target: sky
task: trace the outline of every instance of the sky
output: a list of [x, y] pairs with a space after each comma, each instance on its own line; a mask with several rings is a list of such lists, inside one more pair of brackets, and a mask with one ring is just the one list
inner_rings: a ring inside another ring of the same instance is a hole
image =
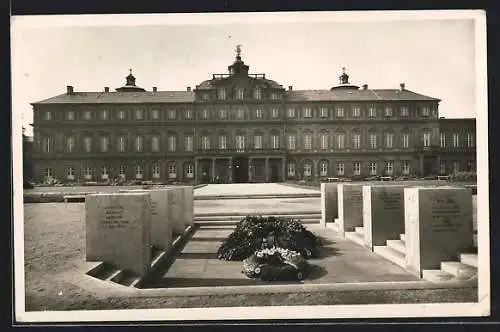
[[328, 89], [337, 84], [343, 66], [350, 76], [350, 82], [359, 85], [368, 84], [369, 88], [398, 88], [404, 81], [408, 90], [441, 99], [439, 114], [448, 118], [476, 117], [476, 60], [486, 55], [476, 53], [474, 20], [467, 16], [445, 15], [394, 16], [329, 13], [315, 16], [307, 14], [289, 15], [249, 13], [241, 14], [112, 15], [49, 17], [14, 17], [12, 24], [12, 47], [13, 113], [18, 116], [28, 135], [33, 133], [30, 124], [33, 120], [31, 103], [64, 93], [67, 85], [72, 85], [76, 91], [103, 91], [106, 85], [113, 91], [124, 84], [131, 67], [137, 84], [149, 91], [154, 85], [160, 90], [185, 90], [187, 86], [194, 87], [214, 73], [227, 73], [227, 66], [234, 61], [236, 44], [242, 45], [242, 57], [252, 73], [262, 73], [286, 87], [291, 85], [295, 89]]

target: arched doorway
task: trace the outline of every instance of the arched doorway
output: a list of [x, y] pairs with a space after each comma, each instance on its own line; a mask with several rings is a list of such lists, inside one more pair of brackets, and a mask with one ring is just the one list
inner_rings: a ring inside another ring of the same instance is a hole
[[233, 176], [232, 178], [234, 183], [244, 183], [248, 182], [248, 158], [244, 157], [237, 157], [233, 158], [232, 168]]

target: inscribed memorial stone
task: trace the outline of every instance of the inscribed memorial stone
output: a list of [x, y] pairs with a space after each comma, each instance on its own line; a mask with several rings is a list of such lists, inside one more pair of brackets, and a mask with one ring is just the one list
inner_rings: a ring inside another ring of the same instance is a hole
[[337, 189], [338, 183], [321, 183], [321, 225], [325, 226], [327, 222], [328, 223], [333, 223], [338, 216], [338, 206]]
[[184, 189], [180, 187], [168, 188], [168, 219], [172, 227], [172, 231], [173, 235], [180, 235], [184, 233], [185, 227], [184, 204]]
[[340, 236], [344, 237], [346, 232], [354, 231], [356, 227], [362, 226], [363, 224], [362, 188], [362, 185], [354, 184], [338, 184], [338, 232]]
[[149, 270], [151, 257], [150, 210], [150, 199], [148, 193], [124, 193], [120, 194], [91, 194], [86, 196], [85, 208], [86, 212], [86, 261], [101, 261], [115, 266], [119, 269], [131, 272], [140, 276], [146, 276]]

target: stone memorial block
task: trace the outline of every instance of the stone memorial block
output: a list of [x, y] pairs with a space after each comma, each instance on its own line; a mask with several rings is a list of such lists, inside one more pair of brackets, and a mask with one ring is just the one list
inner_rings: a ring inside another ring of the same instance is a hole
[[146, 276], [150, 268], [151, 254], [150, 210], [150, 196], [146, 193], [120, 193], [116, 194], [91, 194], [86, 196], [85, 208], [86, 230], [86, 261], [102, 261], [115, 266], [119, 269], [129, 271], [140, 276]]
[[404, 188], [404, 195], [406, 247], [407, 252], [406, 259], [406, 268], [415, 274], [421, 276], [421, 271], [425, 269], [439, 269], [441, 261], [457, 260], [460, 253], [470, 250], [473, 246], [472, 197], [471, 189], [459, 187], [445, 187], [421, 188]]
[[404, 186], [400, 185], [374, 185], [370, 186], [366, 185], [362, 188], [363, 194], [363, 223], [365, 238], [365, 245], [371, 249], [375, 246], [379, 246], [386, 245], [387, 240], [399, 239], [400, 235], [405, 232], [404, 197]]
[[362, 184], [338, 184], [338, 232], [341, 237], [345, 237], [345, 232], [355, 231], [355, 227], [359, 227], [363, 225], [363, 217], [362, 194]]
[[169, 250], [172, 243], [172, 228], [171, 224], [168, 220], [168, 193], [166, 188], [159, 189], [142, 189], [120, 190], [120, 192], [129, 193], [148, 193], [150, 196], [150, 209], [151, 215], [150, 220], [151, 238], [151, 242], [154, 247], [164, 250]]
[[184, 186], [184, 211], [185, 227], [192, 226], [194, 223], [194, 195], [193, 186]]
[[338, 183], [321, 183], [321, 225], [326, 226], [326, 223], [333, 223], [338, 216], [338, 208], [337, 189]]
[[184, 233], [185, 228], [184, 203], [184, 189], [180, 187], [175, 187], [171, 188], [168, 188], [168, 220], [172, 227], [172, 231], [173, 235], [180, 235]]

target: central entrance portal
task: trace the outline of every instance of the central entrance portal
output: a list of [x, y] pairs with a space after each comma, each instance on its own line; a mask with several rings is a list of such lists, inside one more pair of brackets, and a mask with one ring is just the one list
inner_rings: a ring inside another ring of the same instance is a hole
[[249, 181], [248, 174], [248, 158], [244, 157], [236, 157], [234, 158], [233, 159], [232, 169], [233, 175], [233, 182], [236, 183], [245, 183]]

